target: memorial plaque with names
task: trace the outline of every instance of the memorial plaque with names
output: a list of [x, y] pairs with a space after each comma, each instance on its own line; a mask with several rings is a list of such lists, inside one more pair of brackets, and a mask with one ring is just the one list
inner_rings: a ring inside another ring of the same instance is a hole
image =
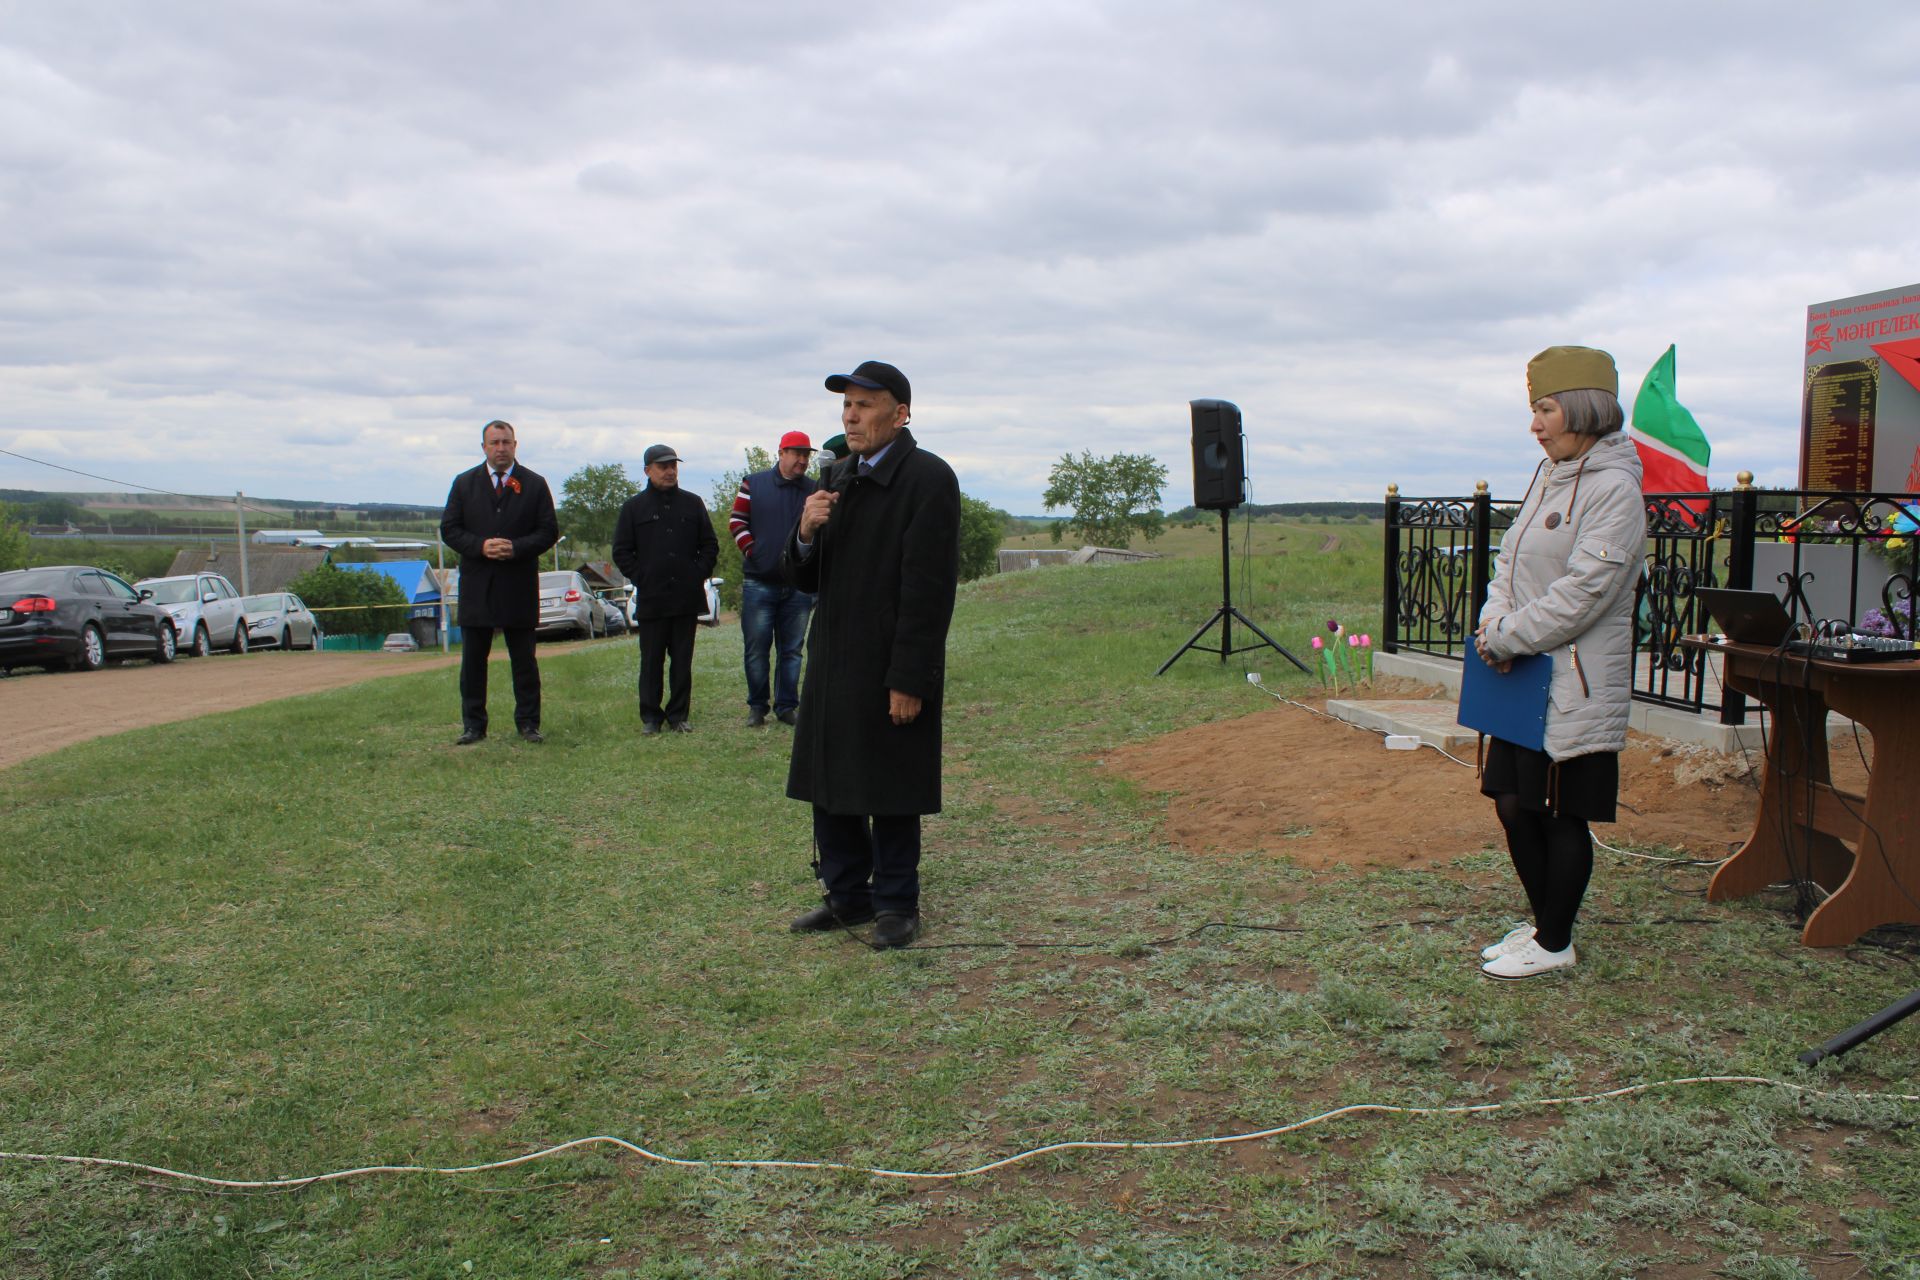
[[1841, 361], [1816, 367], [1809, 372], [1804, 402], [1802, 475], [1804, 487], [1811, 490], [1858, 492], [1872, 489], [1874, 432], [1880, 361], [1870, 359]]

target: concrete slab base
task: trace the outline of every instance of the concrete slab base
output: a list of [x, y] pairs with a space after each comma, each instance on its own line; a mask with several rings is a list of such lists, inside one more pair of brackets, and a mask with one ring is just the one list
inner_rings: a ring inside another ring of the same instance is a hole
[[1415, 736], [1425, 743], [1457, 756], [1463, 751], [1471, 755], [1476, 745], [1477, 734], [1456, 722], [1456, 705], [1450, 700], [1354, 700], [1330, 699], [1326, 704], [1327, 713], [1353, 725], [1378, 732]]
[[[1750, 706], [1747, 724], [1734, 726], [1720, 724], [1717, 720], [1678, 709], [1635, 701], [1630, 712], [1629, 727], [1638, 732], [1676, 742], [1702, 745], [1724, 753], [1761, 750], [1764, 738], [1756, 709]], [[1417, 654], [1380, 652], [1374, 658], [1375, 674], [1405, 677], [1444, 687], [1457, 700], [1460, 687], [1461, 663]], [[1828, 734], [1831, 739], [1845, 738], [1851, 740], [1855, 727], [1852, 721], [1835, 713], [1828, 716]], [[1368, 723], [1367, 727], [1389, 732], [1418, 732], [1416, 727], [1394, 728]], [[1474, 737], [1470, 731], [1462, 730], [1471, 749]], [[1332, 702], [1328, 703], [1329, 712], [1338, 715]], [[1343, 705], [1400, 705], [1356, 703]]]

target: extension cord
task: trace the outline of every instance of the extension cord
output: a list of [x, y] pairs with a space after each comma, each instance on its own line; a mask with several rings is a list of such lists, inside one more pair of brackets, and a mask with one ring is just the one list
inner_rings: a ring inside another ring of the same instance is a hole
[[1343, 1116], [1367, 1113], [1433, 1117], [1485, 1114], [1506, 1110], [1596, 1103], [1668, 1087], [1731, 1084], [1775, 1087], [1812, 1097], [1920, 1103], [1920, 1095], [1863, 1093], [1822, 1090], [1764, 1077], [1732, 1075], [1672, 1078], [1582, 1095], [1453, 1106], [1409, 1106], [1375, 1103], [1350, 1104], [1287, 1124], [1249, 1132], [1211, 1137], [1164, 1140], [1073, 1140], [1054, 1143], [966, 1169], [930, 1172], [899, 1170], [834, 1162], [775, 1159], [686, 1159], [659, 1154], [617, 1137], [600, 1135], [574, 1140], [511, 1159], [458, 1167], [407, 1165], [368, 1166], [301, 1177], [265, 1180], [227, 1180], [112, 1158], [0, 1152], [0, 1159], [122, 1169], [206, 1185], [236, 1189], [288, 1189], [376, 1174], [422, 1174], [455, 1176], [494, 1171], [543, 1160], [580, 1147], [608, 1144], [658, 1163], [689, 1168], [784, 1169], [832, 1171], [911, 1181], [950, 1181], [999, 1171], [1043, 1156], [1078, 1150], [1165, 1150], [1263, 1140], [1312, 1127]]

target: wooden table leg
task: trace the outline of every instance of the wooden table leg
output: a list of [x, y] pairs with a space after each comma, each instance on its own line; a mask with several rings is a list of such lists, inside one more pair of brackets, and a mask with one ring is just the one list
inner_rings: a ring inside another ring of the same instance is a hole
[[1764, 775], [1755, 827], [1745, 844], [1715, 873], [1707, 889], [1709, 902], [1752, 895], [1770, 885], [1804, 876], [1829, 889], [1841, 884], [1852, 868], [1853, 856], [1837, 838], [1812, 830], [1814, 795], [1809, 783], [1830, 784], [1826, 701], [1816, 688], [1757, 680], [1736, 656], [1726, 663], [1724, 684], [1765, 704], [1771, 715]]
[[1857, 721], [1872, 734], [1874, 751], [1871, 775], [1864, 805], [1853, 805], [1862, 818], [1853, 867], [1845, 882], [1808, 920], [1802, 938], [1808, 946], [1848, 945], [1869, 929], [1888, 923], [1920, 923], [1920, 777], [1920, 689], [1914, 681], [1843, 677], [1829, 681], [1828, 697], [1835, 709]]

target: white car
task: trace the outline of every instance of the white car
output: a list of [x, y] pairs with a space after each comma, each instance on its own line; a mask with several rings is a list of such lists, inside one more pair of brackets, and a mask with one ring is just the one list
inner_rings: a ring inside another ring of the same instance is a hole
[[297, 595], [282, 592], [244, 597], [244, 607], [252, 646], [288, 649], [316, 649], [323, 637], [323, 630], [315, 616]]
[[248, 648], [249, 637], [243, 600], [230, 581], [218, 573], [203, 572], [198, 574], [144, 579], [134, 585], [139, 590], [151, 593], [151, 602], [165, 609], [173, 619], [183, 655], [206, 657], [216, 647], [244, 654]]

